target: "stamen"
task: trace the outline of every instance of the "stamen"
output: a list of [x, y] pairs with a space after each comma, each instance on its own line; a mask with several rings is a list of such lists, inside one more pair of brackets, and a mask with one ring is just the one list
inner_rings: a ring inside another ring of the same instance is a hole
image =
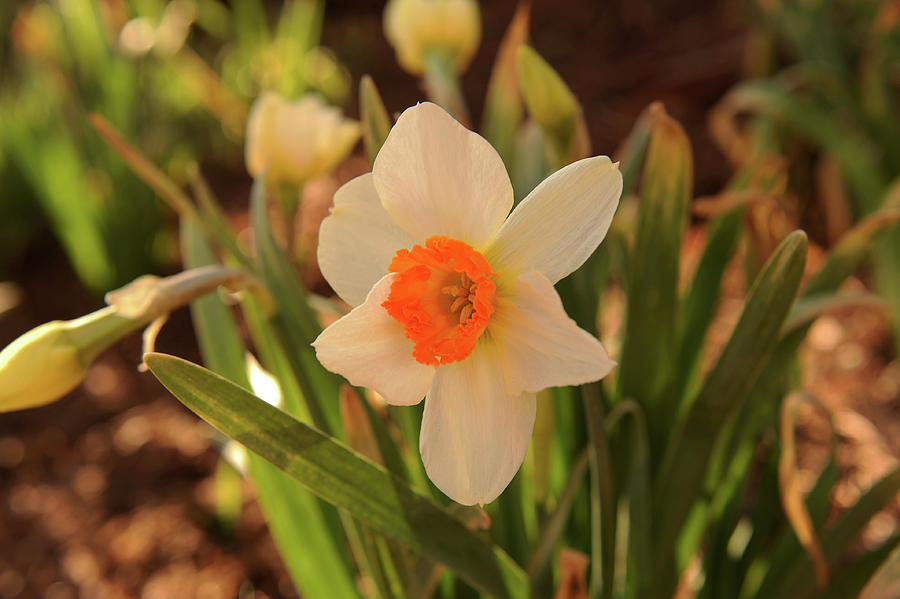
[[459, 297], [454, 300], [450, 307], [450, 311], [454, 313], [461, 309], [465, 305], [471, 301], [465, 297]]
[[406, 336], [414, 342], [413, 358], [421, 363], [436, 366], [464, 359], [471, 353], [477, 341], [486, 328], [494, 311], [493, 302], [495, 287], [493, 279], [496, 275], [482, 255], [463, 242], [445, 237], [430, 237], [424, 245], [398, 251], [388, 269], [396, 275], [387, 300], [381, 304], [393, 318], [404, 325]]
[[474, 311], [474, 307], [472, 303], [468, 303], [461, 309], [459, 320], [460, 324], [465, 324]]

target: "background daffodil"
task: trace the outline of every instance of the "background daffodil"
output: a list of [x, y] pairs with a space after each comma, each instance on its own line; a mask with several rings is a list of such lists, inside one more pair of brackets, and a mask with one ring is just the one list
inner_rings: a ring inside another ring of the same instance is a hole
[[313, 344], [323, 366], [346, 377], [351, 383], [375, 389], [394, 405], [413, 405], [426, 398], [419, 448], [429, 477], [446, 494], [461, 504], [490, 503], [507, 486], [524, 459], [535, 417], [535, 392], [550, 386], [577, 385], [602, 378], [615, 366], [598, 340], [579, 328], [566, 314], [553, 284], [579, 267], [597, 247], [609, 228], [623, 186], [620, 171], [607, 157], [593, 157], [573, 163], [547, 178], [511, 213], [514, 192], [500, 157], [485, 139], [461, 126], [440, 107], [424, 102], [403, 112], [377, 157], [372, 171], [349, 182], [336, 193], [334, 209], [321, 226], [318, 258], [323, 274], [341, 297], [355, 309], [326, 329]]
[[247, 171], [256, 178], [266, 171], [269, 182], [301, 185], [332, 170], [350, 151], [360, 136], [359, 124], [343, 117], [340, 109], [326, 105], [315, 93], [310, 93], [293, 102], [286, 100], [275, 92], [265, 92], [254, 103], [248, 119], [245, 153]]

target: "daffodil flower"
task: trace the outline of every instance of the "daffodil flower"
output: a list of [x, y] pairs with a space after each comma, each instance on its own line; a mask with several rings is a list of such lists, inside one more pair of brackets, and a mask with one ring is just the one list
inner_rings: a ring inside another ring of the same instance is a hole
[[274, 92], [266, 92], [255, 101], [248, 118], [245, 152], [247, 171], [256, 178], [266, 172], [268, 182], [301, 185], [331, 170], [347, 155], [360, 137], [359, 123], [343, 117], [340, 109], [326, 105], [317, 95], [310, 93], [291, 103]]
[[512, 479], [524, 458], [534, 425], [537, 391], [551, 386], [576, 385], [603, 378], [615, 365], [599, 341], [569, 318], [553, 285], [583, 264], [606, 234], [621, 195], [622, 179], [616, 164], [603, 156], [576, 161], [547, 178], [511, 213], [514, 192], [501, 158], [485, 139], [466, 129], [435, 104], [423, 103], [406, 110], [392, 129], [370, 172], [347, 183], [335, 194], [333, 210], [321, 225], [317, 260], [324, 275], [340, 297], [355, 308], [322, 332], [314, 344], [321, 364], [357, 385], [372, 388], [393, 405], [414, 405], [426, 398], [419, 446], [428, 475], [438, 488], [460, 504], [487, 504], [496, 498]]

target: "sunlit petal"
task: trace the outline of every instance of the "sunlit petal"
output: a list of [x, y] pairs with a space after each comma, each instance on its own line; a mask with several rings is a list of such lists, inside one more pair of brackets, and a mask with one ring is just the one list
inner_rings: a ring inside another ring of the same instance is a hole
[[382, 206], [373, 186], [371, 172], [347, 182], [336, 192], [331, 213], [322, 223], [319, 233], [318, 259], [319, 267], [327, 281], [342, 299], [353, 306], [361, 304], [375, 283], [387, 273], [390, 262], [398, 249], [410, 247], [415, 243], [411, 236], [394, 223]]
[[478, 249], [487, 244], [500, 227], [512, 206], [513, 190], [501, 158], [485, 139], [463, 127], [441, 108], [431, 103], [422, 103], [403, 112], [378, 154], [373, 169], [374, 183], [383, 204], [395, 221], [421, 243], [430, 236], [440, 235], [463, 241]]
[[516, 208], [504, 224], [485, 255], [495, 270], [519, 273], [535, 268], [554, 283], [580, 267], [604, 238], [614, 215], [622, 189], [622, 177], [617, 165], [603, 155], [581, 160], [567, 166], [551, 175], [535, 188]]
[[534, 423], [536, 403], [534, 394], [509, 395], [506, 391], [499, 356], [489, 340], [482, 340], [468, 359], [440, 367], [426, 398], [420, 441], [420, 449], [428, 476], [440, 490], [459, 503], [468, 505], [489, 503], [494, 500], [509, 483], [523, 461], [531, 436]]
[[615, 365], [599, 341], [581, 328], [566, 314], [558, 294], [547, 278], [535, 271], [519, 276], [512, 295], [496, 299], [496, 311], [492, 319], [489, 330], [498, 347], [509, 393], [534, 392], [553, 386], [577, 385], [598, 380], [606, 376]]
[[405, 337], [403, 326], [389, 316], [381, 305], [388, 296], [393, 275], [387, 275], [377, 282], [364, 302], [322, 332], [313, 344], [319, 360], [328, 370], [343, 375], [351, 384], [370, 388], [380, 393], [388, 403], [396, 405], [413, 405], [422, 400], [435, 375], [435, 368], [418, 363], [412, 356], [413, 343]]

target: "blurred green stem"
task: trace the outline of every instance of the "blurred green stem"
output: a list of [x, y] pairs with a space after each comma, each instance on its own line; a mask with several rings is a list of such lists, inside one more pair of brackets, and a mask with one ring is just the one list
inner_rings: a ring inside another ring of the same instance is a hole
[[614, 567], [616, 519], [614, 479], [611, 470], [610, 449], [604, 421], [603, 389], [598, 382], [581, 386], [583, 400], [592, 451], [590, 455], [591, 529], [591, 560], [590, 595], [592, 599], [611, 597]]
[[460, 88], [458, 76], [453, 68], [453, 61], [444, 54], [432, 51], [426, 54], [425, 63], [424, 83], [428, 97], [444, 108], [466, 127], [470, 127], [470, 119], [468, 109]]
[[298, 258], [297, 233], [299, 226], [297, 222], [300, 211], [300, 205], [303, 192], [303, 186], [285, 185], [276, 187], [276, 192], [284, 221], [285, 247], [288, 258], [291, 264], [295, 266]]

